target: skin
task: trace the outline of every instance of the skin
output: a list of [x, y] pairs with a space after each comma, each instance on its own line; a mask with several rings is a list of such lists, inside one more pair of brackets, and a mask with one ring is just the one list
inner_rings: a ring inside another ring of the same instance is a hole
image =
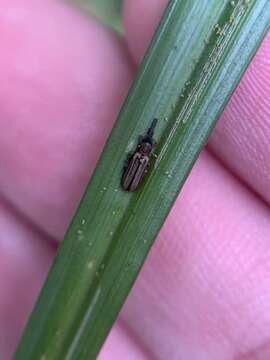
[[[10, 359], [48, 270], [58, 244], [61, 240], [111, 128], [144, 52], [166, 4], [165, 0], [126, 0], [124, 10], [127, 43], [121, 42], [109, 31], [87, 16], [61, 1], [39, 0], [0, 0], [0, 33], [2, 53], [0, 59], [0, 213], [0, 360]], [[130, 296], [100, 355], [100, 359], [150, 359], [249, 360], [270, 358], [270, 248], [269, 244], [270, 222], [269, 212], [270, 190], [270, 35], [268, 35], [216, 127], [208, 145], [200, 157], [160, 234], [158, 239]]]

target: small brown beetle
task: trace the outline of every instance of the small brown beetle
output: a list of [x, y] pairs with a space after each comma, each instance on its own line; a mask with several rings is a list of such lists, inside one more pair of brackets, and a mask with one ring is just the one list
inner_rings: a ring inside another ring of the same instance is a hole
[[155, 143], [153, 138], [154, 132], [155, 127], [157, 123], [157, 119], [154, 119], [149, 129], [148, 130], [146, 135], [139, 140], [139, 143], [135, 152], [128, 160], [127, 166], [124, 167], [124, 170], [121, 183], [124, 190], [131, 192], [136, 191], [146, 172]]

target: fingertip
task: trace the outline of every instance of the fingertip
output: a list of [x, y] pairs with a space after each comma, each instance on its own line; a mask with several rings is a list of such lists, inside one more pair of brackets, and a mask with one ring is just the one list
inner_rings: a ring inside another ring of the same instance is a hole
[[126, 94], [133, 75], [133, 68], [125, 46], [117, 36], [96, 21], [65, 2], [58, 1], [14, 0], [0, 7], [0, 30], [1, 46], [4, 50], [0, 60], [0, 76], [1, 80], [0, 95], [0, 166], [2, 170], [0, 176], [0, 192], [35, 224], [56, 238], [61, 238], [84, 190], [89, 178]]
[[126, 32], [126, 36], [129, 48], [132, 55], [136, 62], [136, 63], [140, 63], [155, 31], [159, 22], [163, 12], [169, 0], [125, 0], [124, 3], [123, 13], [124, 15], [124, 24]]

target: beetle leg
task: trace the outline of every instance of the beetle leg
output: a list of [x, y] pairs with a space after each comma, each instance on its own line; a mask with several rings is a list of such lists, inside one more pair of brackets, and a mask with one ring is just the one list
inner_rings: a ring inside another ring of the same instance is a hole
[[126, 170], [133, 155], [130, 151], [127, 155], [127, 157], [124, 162], [124, 167], [123, 165], [124, 172]]
[[129, 163], [129, 162], [133, 156], [133, 153], [131, 152], [130, 151], [127, 155], [127, 157], [125, 161], [128, 163]]
[[125, 172], [128, 167], [129, 161], [127, 158], [124, 162], [123, 170], [124, 170]]

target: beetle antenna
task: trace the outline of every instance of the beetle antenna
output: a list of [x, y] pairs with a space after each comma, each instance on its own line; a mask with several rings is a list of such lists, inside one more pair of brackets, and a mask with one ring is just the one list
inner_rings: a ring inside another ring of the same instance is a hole
[[154, 118], [150, 127], [147, 132], [147, 135], [152, 138], [154, 134], [154, 130], [156, 126], [158, 120], [155, 118]]

